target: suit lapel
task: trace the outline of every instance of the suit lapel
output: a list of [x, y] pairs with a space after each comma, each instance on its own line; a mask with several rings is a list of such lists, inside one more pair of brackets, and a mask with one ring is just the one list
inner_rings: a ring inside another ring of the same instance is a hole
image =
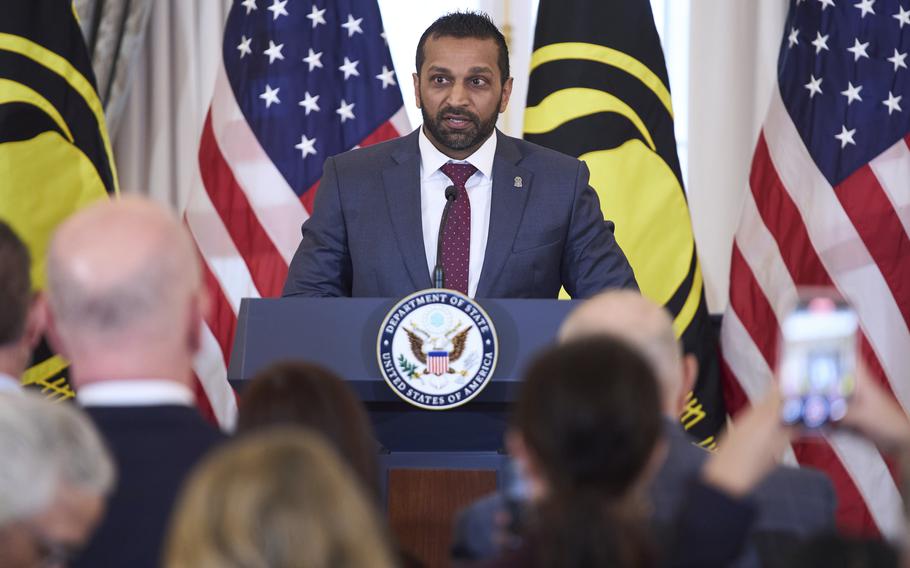
[[[476, 297], [484, 297], [488, 295], [511, 251], [531, 188], [532, 175], [529, 171], [516, 165], [522, 156], [513, 139], [497, 131], [498, 138], [494, 163], [489, 230], [481, 275], [476, 292]], [[520, 178], [520, 187], [516, 187], [516, 178]]]
[[415, 290], [426, 288], [431, 285], [430, 275], [428, 271], [423, 236], [421, 213], [421, 199], [419, 174], [420, 168], [420, 158], [417, 140], [418, 130], [404, 139], [402, 145], [391, 155], [396, 164], [384, 170], [382, 176], [391, 223], [403, 258]]

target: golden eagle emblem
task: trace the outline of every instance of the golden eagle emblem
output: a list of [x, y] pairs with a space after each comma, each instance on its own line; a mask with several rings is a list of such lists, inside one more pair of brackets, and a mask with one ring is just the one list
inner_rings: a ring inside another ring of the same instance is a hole
[[411, 329], [403, 328], [408, 337], [412, 354], [421, 363], [428, 367], [423, 373], [431, 373], [438, 376], [447, 373], [456, 373], [453, 369], [449, 367], [447, 363], [457, 361], [463, 354], [471, 327], [462, 328], [462, 324], [458, 324], [441, 336], [432, 336], [412, 322]]

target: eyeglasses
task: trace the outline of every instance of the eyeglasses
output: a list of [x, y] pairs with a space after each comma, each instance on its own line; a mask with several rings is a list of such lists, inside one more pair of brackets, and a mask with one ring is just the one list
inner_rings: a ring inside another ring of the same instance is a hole
[[31, 525], [26, 525], [25, 528], [30, 535], [33, 546], [35, 562], [36, 568], [58, 568], [67, 566], [80, 551], [80, 547], [76, 545], [58, 540], [48, 536], [38, 527]]

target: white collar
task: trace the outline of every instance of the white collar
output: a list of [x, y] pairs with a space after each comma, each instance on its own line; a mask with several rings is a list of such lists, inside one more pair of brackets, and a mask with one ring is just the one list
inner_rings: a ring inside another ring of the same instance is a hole
[[77, 401], [83, 406], [151, 406], [170, 405], [191, 406], [195, 405], [195, 397], [192, 391], [186, 386], [173, 380], [155, 379], [130, 379], [126, 380], [108, 380], [91, 383], [78, 388], [76, 395]]
[[442, 165], [451, 161], [457, 163], [469, 163], [477, 168], [479, 172], [492, 180], [492, 171], [497, 143], [498, 134], [495, 128], [492, 135], [472, 154], [464, 160], [455, 160], [438, 150], [425, 134], [423, 127], [420, 127], [419, 140], [419, 148], [421, 156], [422, 172], [422, 178], [426, 179], [436, 173]]
[[0, 372], [0, 392], [21, 392], [22, 390], [20, 381], [14, 377], [5, 373]]

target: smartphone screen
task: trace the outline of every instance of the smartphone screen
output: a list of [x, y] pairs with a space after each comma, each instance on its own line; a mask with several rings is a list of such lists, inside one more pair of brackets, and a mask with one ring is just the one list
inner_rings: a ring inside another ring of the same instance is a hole
[[785, 317], [781, 327], [779, 375], [781, 392], [783, 397], [782, 420], [789, 424], [801, 424], [809, 428], [818, 428], [829, 422], [841, 420], [846, 413], [848, 400], [854, 389], [856, 375], [858, 318], [851, 306], [834, 292], [801, 292], [797, 306]]

